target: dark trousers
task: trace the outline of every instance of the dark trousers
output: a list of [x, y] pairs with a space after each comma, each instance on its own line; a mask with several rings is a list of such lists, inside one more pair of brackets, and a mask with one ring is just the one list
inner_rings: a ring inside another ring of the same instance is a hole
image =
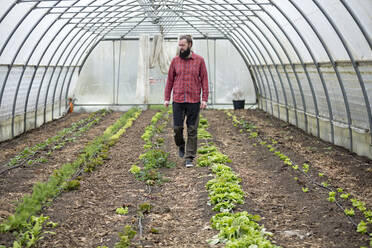
[[179, 103], [173, 102], [172, 106], [173, 106], [174, 135], [175, 142], [178, 147], [185, 147], [185, 141], [183, 135], [184, 122], [186, 116], [187, 134], [187, 139], [185, 159], [192, 159], [196, 157], [197, 147], [197, 130], [199, 122], [200, 103]]

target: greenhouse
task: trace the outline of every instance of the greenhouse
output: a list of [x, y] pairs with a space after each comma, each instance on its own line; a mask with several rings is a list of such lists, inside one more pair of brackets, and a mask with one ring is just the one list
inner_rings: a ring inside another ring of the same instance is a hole
[[370, 0], [27, 0], [1, 0], [0, 21], [0, 247], [245, 247], [249, 248], [286, 247], [372, 247], [372, 25]]

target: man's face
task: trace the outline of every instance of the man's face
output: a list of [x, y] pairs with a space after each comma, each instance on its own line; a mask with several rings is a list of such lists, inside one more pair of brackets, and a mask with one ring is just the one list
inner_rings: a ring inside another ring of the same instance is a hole
[[186, 39], [181, 39], [183, 40], [179, 40], [179, 48], [181, 53], [186, 51], [187, 49], [191, 48], [191, 44], [189, 45]]

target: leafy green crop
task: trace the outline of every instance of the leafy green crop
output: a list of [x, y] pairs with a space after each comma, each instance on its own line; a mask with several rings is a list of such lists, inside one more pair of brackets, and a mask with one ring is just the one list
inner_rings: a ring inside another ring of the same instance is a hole
[[[204, 154], [198, 158], [198, 165], [211, 166], [212, 172], [216, 174], [215, 178], [207, 182], [206, 187], [209, 192], [210, 203], [215, 205], [212, 210], [223, 212], [217, 214], [211, 218], [212, 227], [220, 231], [219, 234], [209, 241], [209, 244], [226, 243], [225, 247], [234, 248], [256, 247], [269, 248], [277, 247], [265, 238], [271, 234], [264, 230], [256, 221], [260, 221], [260, 217], [251, 215], [246, 212], [229, 213], [235, 208], [236, 204], [240, 204], [244, 203], [244, 192], [239, 184], [241, 180], [225, 163], [231, 162], [229, 158], [214, 148], [209, 151], [204, 152], [204, 148], [200, 154]], [[250, 126], [245, 122], [239, 122], [237, 118], [227, 111], [225, 111], [227, 115], [233, 119], [234, 125], [242, 125], [249, 132], [254, 128]], [[261, 143], [262, 146], [267, 143]], [[216, 156], [219, 159], [215, 160]], [[274, 147], [267, 147], [271, 149]]]
[[345, 209], [344, 211], [346, 215], [350, 216], [354, 216], [355, 214], [354, 209], [352, 208], [348, 209]]
[[[151, 124], [146, 127], [145, 130], [144, 134], [140, 137], [147, 143], [144, 145], [144, 149], [150, 149], [154, 147], [154, 145], [151, 141], [152, 137], [158, 132], [159, 134], [165, 126], [166, 125], [162, 125], [158, 127], [156, 127], [157, 123], [165, 116], [166, 110], [164, 107], [161, 112], [156, 113], [152, 118], [151, 120]], [[157, 143], [160, 145], [162, 144], [161, 140]]]
[[122, 208], [124, 207], [119, 207], [121, 208], [117, 208], [115, 212], [118, 214], [122, 215], [126, 215], [128, 212], [128, 207]]
[[206, 153], [216, 152], [217, 150], [218, 149], [214, 146], [210, 146], [206, 145], [201, 147], [200, 147], [197, 152], [200, 154], [208, 154]]
[[363, 212], [364, 216], [367, 220], [369, 224], [372, 224], [372, 211], [371, 210], [367, 210]]
[[206, 154], [204, 154], [198, 157], [197, 162], [200, 167], [210, 166], [215, 163], [230, 163], [231, 161], [227, 156], [217, 151], [213, 151]]
[[258, 132], [251, 132], [249, 138], [254, 138], [258, 137]]
[[124, 126], [120, 129], [113, 135], [110, 138], [110, 140], [114, 140], [117, 141], [121, 135], [125, 133], [128, 128], [132, 126], [134, 121], [138, 118], [142, 111], [141, 110], [137, 110], [139, 111], [134, 112], [133, 116], [128, 119], [127, 120]]
[[304, 163], [302, 167], [303, 167], [303, 172], [307, 173], [309, 170], [309, 165], [305, 163]]
[[210, 139], [212, 138], [211, 134], [204, 129], [199, 129], [198, 132], [197, 137], [198, 135], [198, 139], [207, 139], [205, 140]]
[[[259, 142], [259, 144], [267, 148], [282, 160], [285, 165], [291, 166], [295, 171], [299, 170], [299, 165], [293, 163], [289, 157], [283, 154], [279, 151], [276, 151], [274, 145], [278, 143], [276, 140], [272, 139], [268, 142], [270, 137], [266, 138], [263, 135], [254, 141]], [[358, 200], [354, 198], [350, 200], [353, 206], [353, 207], [357, 209], [363, 213], [367, 223], [363, 221], [359, 223], [358, 228], [358, 232], [363, 233], [368, 233], [367, 224], [372, 224], [372, 211], [367, 210], [365, 202]], [[245, 129], [250, 133], [250, 138], [254, 138], [258, 137], [259, 130], [252, 130], [257, 128], [248, 127], [249, 124], [243, 119], [244, 118], [240, 119], [229, 111], [224, 111], [228, 117], [232, 120], [234, 126], [236, 127], [240, 126], [242, 128], [240, 132]], [[350, 194], [345, 192], [343, 188], [339, 187], [337, 190], [329, 192], [328, 201], [332, 202], [336, 202], [336, 197], [337, 193], [340, 193], [340, 198], [345, 200], [350, 198]], [[306, 163], [303, 163], [301, 172], [308, 173], [310, 169], [310, 165]], [[206, 159], [203, 159], [203, 156], [200, 156], [201, 164], [207, 166], [214, 165]], [[233, 246], [226, 245], [226, 247], [250, 247], [243, 243], [235, 242]], [[355, 216], [354, 208], [344, 210], [345, 214], [349, 216]], [[330, 180], [328, 179], [327, 181], [323, 181], [321, 185], [328, 190]], [[302, 187], [302, 192], [309, 192], [309, 189], [306, 187]], [[318, 175], [321, 178], [325, 176], [323, 172], [319, 172]], [[369, 235], [371, 236], [370, 245], [372, 248], [372, 233]], [[294, 177], [295, 182], [299, 180], [298, 177]], [[211, 242], [216, 244], [216, 238]], [[305, 177], [311, 177], [311, 175], [305, 175]], [[255, 245], [251, 247], [262, 247]], [[328, 150], [332, 150], [332, 147], [329, 147]], [[318, 184], [312, 180], [311, 180], [314, 184]], [[254, 143], [253, 146], [256, 146], [257, 143]], [[211, 181], [207, 183], [212, 183], [212, 179]], [[309, 148], [313, 151], [312, 147]], [[205, 153], [208, 155], [208, 152]]]
[[148, 202], [146, 202], [138, 205], [138, 210], [137, 208], [138, 213], [143, 214], [141, 215], [146, 214], [150, 213], [151, 210], [153, 206]]
[[320, 184], [324, 187], [328, 187], [329, 186], [328, 182], [325, 181]]
[[204, 128], [208, 128], [209, 125], [207, 119], [203, 118], [200, 118], [199, 125], [199, 127]]
[[159, 168], [171, 168], [175, 166], [175, 163], [169, 160], [168, 161], [169, 154], [160, 149], [152, 149], [146, 151], [148, 152], [141, 154], [139, 158], [141, 163], [142, 163], [143, 167], [142, 169], [134, 164], [129, 171], [138, 179], [144, 181], [149, 185], [155, 184], [156, 182], [161, 183], [162, 181], [162, 175], [156, 170]]
[[69, 191], [75, 190], [79, 188], [80, 186], [80, 181], [76, 180], [71, 180], [69, 181], [68, 181], [63, 184], [63, 188], [64, 188]]
[[367, 232], [367, 224], [362, 220], [361, 220], [357, 227], [357, 232], [362, 234], [366, 234]]
[[129, 171], [134, 175], [136, 176], [141, 172], [141, 168], [136, 165], [132, 165], [132, 166]]
[[358, 209], [362, 212], [363, 212], [367, 210], [366, 207], [366, 206], [365, 202], [357, 200], [357, 199], [354, 198], [350, 200], [352, 203], [353, 207], [359, 208]]
[[[44, 204], [52, 199], [68, 185], [67, 181], [74, 175], [77, 169], [85, 167], [86, 171], [90, 171], [94, 170], [95, 166], [103, 163], [102, 154], [107, 153], [108, 147], [105, 143], [109, 140], [116, 130], [120, 128], [120, 125], [124, 125], [123, 121], [128, 119], [138, 110], [132, 109], [127, 112], [114, 124], [105, 130], [103, 134], [92, 141], [87, 145], [74, 162], [63, 164], [60, 169], [54, 171], [47, 182], [39, 182], [34, 185], [32, 195], [27, 195], [21, 199], [18, 203], [14, 214], [8, 217], [8, 220], [0, 225], [0, 231], [5, 232], [13, 230], [22, 230], [22, 227], [26, 224], [28, 219], [39, 212]], [[74, 183], [75, 188], [79, 183]]]
[[[23, 225], [21, 230], [20, 231], [17, 235], [17, 240], [13, 242], [13, 248], [31, 247], [35, 246], [38, 240], [42, 239], [44, 234], [48, 234], [48, 233], [53, 235], [56, 233], [49, 231], [42, 231], [43, 227], [45, 226], [49, 226], [53, 228], [55, 228], [58, 224], [53, 222], [49, 222], [45, 223], [49, 218], [49, 216], [45, 216], [45, 217], [42, 215], [38, 217], [36, 216], [31, 216], [30, 220]], [[0, 245], [0, 247], [2, 247], [7, 248], [4, 246]]]
[[[144, 133], [141, 138], [147, 143], [143, 146], [147, 151], [139, 156], [139, 160], [143, 167], [142, 168], [134, 164], [129, 171], [139, 180], [145, 181], [149, 185], [153, 185], [156, 183], [160, 183], [164, 181], [161, 174], [157, 169], [162, 168], [170, 168], [175, 166], [175, 163], [169, 160], [168, 161], [169, 154], [159, 148], [154, 147], [159, 147], [164, 144], [164, 138], [157, 138], [157, 142], [154, 144], [151, 139], [157, 133], [161, 132], [162, 128], [158, 128], [156, 125], [159, 121], [165, 115], [165, 120], [168, 120], [169, 110], [167, 113], [165, 108], [160, 112], [155, 114], [151, 120], [151, 124], [146, 127]], [[166, 125], [166, 121], [160, 126], [165, 127]]]
[[[46, 162], [45, 158], [36, 159], [34, 160], [30, 158], [37, 156], [40, 151], [46, 150], [48, 146], [51, 146], [51, 150], [46, 154], [50, 157], [52, 150], [56, 150], [60, 149], [66, 145], [64, 143], [74, 141], [74, 138], [66, 136], [71, 135], [75, 132], [75, 134], [80, 132], [81, 133], [89, 129], [89, 127], [95, 123], [100, 122], [98, 121], [109, 112], [105, 110], [101, 110], [91, 114], [86, 118], [79, 121], [71, 124], [70, 127], [64, 129], [60, 131], [54, 136], [49, 138], [44, 141], [37, 144], [32, 147], [27, 147], [9, 161], [8, 165], [11, 166], [27, 161], [27, 164], [30, 165], [36, 163], [44, 163]], [[79, 131], [76, 131], [79, 127], [80, 127]], [[84, 129], [80, 131], [83, 127]]]
[[211, 218], [212, 227], [220, 231], [218, 235], [220, 242], [226, 242], [226, 247], [232, 248], [255, 247], [259, 247], [272, 248], [279, 247], [272, 244], [266, 237], [272, 235], [265, 231], [256, 221], [260, 221], [260, 217], [256, 215], [252, 215], [245, 212], [234, 213], [236, 214], [228, 213], [221, 213], [217, 214]]

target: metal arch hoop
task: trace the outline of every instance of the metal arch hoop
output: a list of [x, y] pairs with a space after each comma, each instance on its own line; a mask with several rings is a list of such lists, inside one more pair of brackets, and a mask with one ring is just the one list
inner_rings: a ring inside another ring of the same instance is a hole
[[[362, 92], [364, 100], [364, 104], [365, 104], [369, 122], [369, 130], [372, 130], [372, 119], [371, 106], [369, 102], [368, 94], [366, 90], [364, 81], [362, 77], [355, 59], [344, 37], [332, 19], [329, 15], [319, 3], [317, 0], [312, 0], [321, 11], [322, 13], [326, 18], [336, 33], [338, 37], [342, 43], [351, 61], [353, 68], [356, 73]], [[350, 147], [350, 148], [353, 152], [353, 143], [351, 142]], [[370, 131], [371, 141], [372, 143], [372, 134]], [[351, 141], [352, 141], [352, 134], [351, 132], [350, 137]]]
[[[16, 88], [15, 96], [13, 100], [12, 115], [11, 129], [12, 131], [12, 137], [14, 137], [14, 130], [15, 112], [19, 89], [22, 82], [23, 77], [26, 70], [27, 65], [29, 62], [35, 50], [36, 49], [32, 49], [30, 55], [29, 55], [21, 73], [21, 75], [18, 81]], [[18, 55], [20, 51], [31, 34], [35, 29], [35, 28], [44, 18], [50, 11], [52, 9], [49, 9], [39, 19], [33, 26], [25, 37], [21, 45], [15, 55], [14, 60], [15, 60]], [[44, 34], [45, 36], [46, 30], [43, 35], [40, 38], [34, 47], [34, 48], [38, 45], [42, 38]], [[26, 118], [24, 118], [24, 133], [26, 129]], [[61, 0], [54, 2], [54, 6], [61, 2]], [[27, 100], [29, 97], [30, 91], [28, 91], [26, 97]], [[27, 104], [25, 104], [25, 110], [24, 114], [26, 113], [27, 109]], [[50, 25], [49, 27], [47, 30], [50, 30]], [[30, 83], [30, 86], [32, 86], [32, 83]], [[35, 68], [36, 72], [37, 68]]]
[[[321, 72], [310, 46], [296, 26], [293, 22], [277, 4], [273, 3], [273, 7], [274, 5], [278, 11], [283, 15], [293, 28], [296, 32], [305, 46], [311, 57], [315, 68], [316, 68], [326, 97], [327, 106], [329, 113], [331, 132], [331, 140], [333, 144], [334, 142], [334, 136], [333, 117], [333, 113], [332, 106], [330, 100], [328, 91], [322, 72]], [[319, 118], [319, 111], [316, 103], [317, 132], [317, 136], [320, 137]], [[306, 66], [302, 61], [301, 63], [303, 64], [304, 68], [306, 68]], [[314, 90], [312, 85], [311, 83], [312, 91]], [[316, 101], [316, 97], [314, 100]], [[306, 71], [307, 73], [307, 68]]]
[[[46, 72], [49, 67], [51, 62], [54, 58], [55, 55], [59, 49], [63, 42], [63, 39], [58, 46], [58, 47], [50, 58], [50, 59], [47, 66], [42, 78], [40, 86], [38, 92], [36, 107], [35, 116], [35, 121], [36, 123], [37, 113], [37, 109], [39, 98], [40, 93], [42, 85]], [[66, 46], [64, 50], [61, 52], [61, 56], [57, 59], [59, 61], [60, 59], [64, 54], [68, 46]], [[46, 107], [44, 104], [44, 124], [46, 120]], [[89, 31], [85, 30], [85, 33], [82, 35], [80, 36], [82, 37]], [[73, 40], [77, 37], [78, 37], [77, 33], [72, 39]], [[49, 88], [51, 81], [48, 84], [48, 88], [47, 92], [49, 92]], [[79, 41], [81, 40], [79, 39], [80, 38], [76, 39], [75, 44]], [[51, 80], [54, 75], [54, 73], [51, 76]], [[45, 98], [45, 101], [47, 101], [47, 95]], [[54, 105], [54, 98], [52, 104]], [[74, 46], [73, 46], [71, 50], [74, 49]], [[62, 30], [61, 28], [60, 32]], [[58, 82], [55, 83], [58, 84]], [[68, 24], [67, 22], [66, 25]], [[78, 33], [80, 32], [79, 30]], [[70, 65], [71, 66], [72, 62]], [[104, 18], [103, 16], [102, 18]], [[70, 32], [69, 34], [71, 34]], [[70, 44], [72, 44], [71, 42]], [[54, 70], [52, 71], [54, 72]], [[68, 73], [67, 71], [66, 73]], [[66, 37], [67, 39], [67, 36]], [[52, 114], [53, 116], [53, 113]]]
[[301, 15], [311, 28], [321, 43], [328, 57], [329, 58], [334, 71], [335, 71], [342, 94], [345, 105], [345, 109], [346, 111], [349, 129], [350, 143], [350, 148], [352, 151], [352, 138], [351, 121], [351, 117], [349, 105], [347, 96], [344, 87], [343, 82], [337, 67], [333, 58], [328, 48], [323, 39], [313, 24], [309, 19], [298, 6], [297, 4], [292, 1], [294, 0], [288, 0], [296, 9]]

